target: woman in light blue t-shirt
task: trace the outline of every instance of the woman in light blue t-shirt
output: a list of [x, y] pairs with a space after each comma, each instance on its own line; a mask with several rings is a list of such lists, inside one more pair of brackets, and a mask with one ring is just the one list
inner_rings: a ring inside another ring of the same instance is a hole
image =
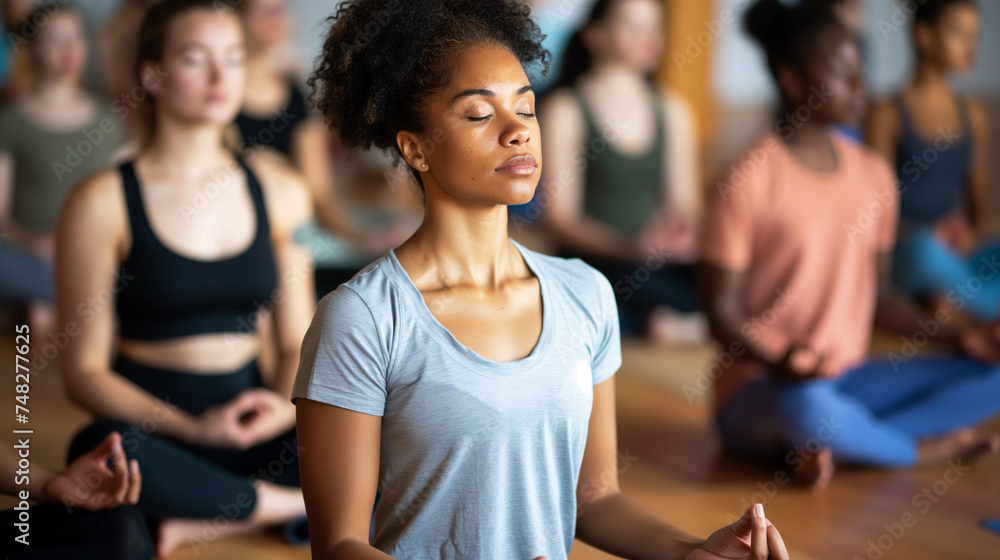
[[[414, 235], [322, 299], [304, 340], [292, 400], [296, 403], [299, 461], [314, 558], [566, 560], [575, 537], [620, 557], [707, 560], [788, 557], [780, 536], [757, 503], [737, 523], [700, 540], [661, 520], [618, 490], [613, 376], [622, 362], [614, 293], [608, 280], [581, 260], [550, 257], [529, 250], [508, 238], [507, 206], [528, 202], [537, 186], [542, 159], [533, 93], [523, 66], [547, 61], [538, 28], [515, 0], [427, 0], [420, 2], [361, 0], [340, 6], [311, 81], [318, 107], [347, 149], [375, 147], [392, 151], [411, 169], [426, 198], [426, 219]], [[377, 490], [380, 494], [371, 535], [368, 527]]]

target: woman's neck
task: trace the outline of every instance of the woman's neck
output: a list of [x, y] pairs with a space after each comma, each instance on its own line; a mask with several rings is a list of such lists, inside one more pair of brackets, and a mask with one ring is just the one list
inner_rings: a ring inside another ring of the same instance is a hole
[[159, 166], [171, 169], [171, 174], [195, 177], [201, 177], [220, 166], [220, 162], [230, 157], [230, 151], [223, 146], [223, 129], [215, 125], [187, 125], [171, 119], [159, 118], [157, 124], [157, 130], [143, 154]]
[[[832, 141], [830, 129], [833, 123], [819, 120], [815, 118], [811, 118], [795, 122], [799, 126], [791, 126], [779, 133], [779, 137], [789, 151], [802, 163], [819, 171], [830, 171], [836, 169], [839, 164]], [[785, 103], [779, 114], [783, 115], [794, 114], [795, 109], [789, 109], [789, 104]]]
[[255, 79], [265, 79], [280, 75], [280, 71], [275, 63], [277, 48], [264, 48], [254, 49], [248, 52], [247, 61], [247, 73], [248, 81], [252, 82]]
[[79, 77], [53, 77], [41, 79], [30, 92], [31, 97], [39, 103], [63, 106], [76, 103], [86, 99], [86, 91], [81, 87]]
[[410, 254], [417, 257], [409, 261], [417, 265], [416, 275], [419, 277], [433, 269], [433, 275], [424, 279], [429, 283], [447, 286], [467, 284], [488, 288], [498, 288], [510, 275], [510, 245], [508, 241], [508, 220], [507, 207], [502, 205], [471, 208], [454, 199], [433, 203], [429, 201], [422, 224], [406, 244], [410, 246]]
[[612, 89], [629, 88], [639, 88], [644, 86], [646, 78], [631, 67], [618, 61], [609, 59], [597, 59], [585, 75], [585, 80], [591, 83], [605, 85]]
[[911, 85], [911, 89], [920, 93], [950, 93], [951, 89], [947, 74], [939, 65], [927, 60], [923, 60], [919, 62], [915, 76]]

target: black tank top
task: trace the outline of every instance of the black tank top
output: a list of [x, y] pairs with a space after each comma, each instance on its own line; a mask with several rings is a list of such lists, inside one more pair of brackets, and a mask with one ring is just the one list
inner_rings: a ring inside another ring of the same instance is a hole
[[241, 110], [235, 120], [245, 143], [247, 147], [254, 147], [260, 145], [267, 146], [289, 157], [292, 157], [293, 140], [296, 129], [309, 118], [305, 97], [293, 81], [289, 80], [287, 84], [288, 90], [288, 100], [283, 108], [272, 114], [261, 117], [249, 114]]
[[131, 250], [122, 264], [124, 284], [117, 296], [116, 307], [122, 339], [159, 340], [204, 333], [225, 332], [251, 333], [254, 329], [254, 314], [261, 307], [270, 308], [270, 300], [277, 285], [277, 268], [271, 243], [271, 236], [261, 188], [256, 178], [242, 160], [236, 157], [246, 176], [246, 183], [254, 203], [257, 228], [256, 235], [248, 249], [234, 256], [210, 261], [189, 258], [176, 253], [164, 245], [154, 234], [145, 211], [133, 161], [120, 165], [132, 239]]

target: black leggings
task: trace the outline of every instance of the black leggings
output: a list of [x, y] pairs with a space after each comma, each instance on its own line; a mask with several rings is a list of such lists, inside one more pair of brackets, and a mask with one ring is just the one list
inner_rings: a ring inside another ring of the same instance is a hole
[[[62, 560], [70, 558], [77, 560], [148, 560], [153, 556], [152, 544], [146, 521], [136, 507], [126, 506], [96, 512], [79, 509], [70, 509], [61, 504], [33, 505], [30, 510], [30, 533], [28, 546], [15, 542], [12, 537], [6, 538], [0, 546], [0, 556], [9, 560]], [[16, 510], [0, 511], [0, 524], [11, 528], [18, 518]]]
[[[257, 495], [252, 482], [257, 479], [293, 487], [300, 486], [296, 433], [294, 427], [278, 437], [245, 450], [199, 446], [157, 434], [155, 430], [158, 420], [150, 417], [136, 426], [116, 420], [100, 419], [79, 432], [71, 443], [67, 464], [98, 445], [112, 431], [120, 431], [126, 456], [138, 460], [142, 477], [142, 488], [137, 508], [150, 519], [179, 518], [209, 519], [221, 516], [230, 520], [241, 520], [249, 516], [256, 505]], [[246, 388], [263, 386], [256, 359], [237, 371], [223, 374], [196, 374], [142, 365], [120, 356], [113, 367], [115, 371], [153, 395], [192, 414], [199, 414], [211, 406], [229, 401]]]

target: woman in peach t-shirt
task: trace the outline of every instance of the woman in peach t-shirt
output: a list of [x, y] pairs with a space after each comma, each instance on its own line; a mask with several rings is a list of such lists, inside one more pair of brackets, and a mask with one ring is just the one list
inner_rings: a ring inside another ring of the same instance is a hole
[[[701, 284], [712, 331], [724, 348], [714, 371], [716, 424], [727, 446], [753, 454], [784, 460], [793, 476], [820, 489], [829, 482], [835, 461], [885, 467], [904, 467], [999, 450], [1000, 436], [977, 433], [965, 428], [1000, 412], [1000, 341], [995, 327], [958, 330], [947, 315], [926, 316], [892, 291], [888, 276], [897, 223], [898, 195], [892, 170], [879, 156], [831, 131], [831, 124], [855, 124], [865, 109], [857, 45], [830, 11], [807, 4], [788, 8], [776, 0], [760, 0], [747, 12], [746, 29], [763, 47], [783, 100], [774, 128], [745, 151], [711, 193], [702, 248]], [[903, 335], [900, 349], [879, 360], [866, 359], [873, 322]], [[922, 348], [931, 339], [952, 345], [970, 356], [919, 358], [903, 342]]]

